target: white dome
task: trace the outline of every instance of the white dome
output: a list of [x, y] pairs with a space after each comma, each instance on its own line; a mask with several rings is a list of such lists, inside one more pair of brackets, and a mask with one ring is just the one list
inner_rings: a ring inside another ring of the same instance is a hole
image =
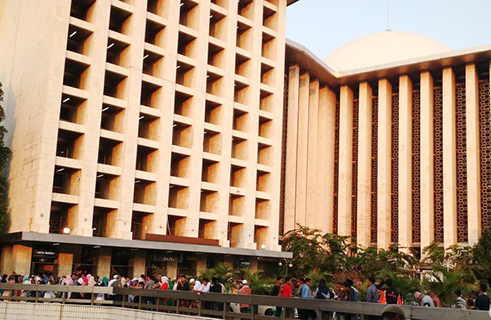
[[360, 37], [340, 47], [323, 60], [330, 67], [336, 71], [345, 71], [365, 68], [404, 60], [417, 58], [451, 51], [446, 46], [430, 38], [421, 35], [405, 32], [387, 31]]

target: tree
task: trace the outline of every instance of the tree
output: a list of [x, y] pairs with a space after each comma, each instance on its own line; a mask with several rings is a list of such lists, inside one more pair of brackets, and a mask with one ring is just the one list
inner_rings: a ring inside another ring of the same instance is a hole
[[481, 237], [478, 242], [472, 250], [474, 263], [474, 271], [478, 279], [491, 279], [491, 227], [487, 227], [482, 233]]
[[[6, 176], [6, 171], [8, 161], [11, 155], [11, 151], [4, 143], [4, 138], [7, 131], [4, 125], [0, 125], [0, 233], [3, 234], [8, 230], [10, 224], [10, 220], [8, 208], [8, 182]], [[3, 123], [5, 119], [5, 112], [1, 103], [3, 100], [3, 94], [2, 85], [0, 82], [0, 123]]]

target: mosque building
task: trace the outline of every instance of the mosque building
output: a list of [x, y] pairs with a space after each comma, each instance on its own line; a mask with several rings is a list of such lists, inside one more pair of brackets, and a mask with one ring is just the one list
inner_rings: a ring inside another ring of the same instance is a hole
[[163, 267], [170, 276], [193, 274], [222, 262], [236, 269], [276, 270], [279, 262], [290, 260], [291, 253], [281, 251], [281, 238], [298, 224], [351, 237], [361, 246], [389, 247], [393, 242], [416, 254], [435, 239], [445, 244], [475, 244], [491, 213], [491, 145], [489, 89], [491, 46], [455, 52], [429, 38], [409, 33], [391, 31], [364, 36], [341, 47], [322, 61], [303, 46], [285, 38], [286, 8], [297, 0], [69, 0], [51, 1], [7, 0], [0, 2], [0, 81], [3, 85], [7, 132], [6, 143], [13, 150], [8, 173], [11, 226], [2, 241], [1, 272], [68, 274], [80, 269], [99, 275], [121, 274], [133, 277]]

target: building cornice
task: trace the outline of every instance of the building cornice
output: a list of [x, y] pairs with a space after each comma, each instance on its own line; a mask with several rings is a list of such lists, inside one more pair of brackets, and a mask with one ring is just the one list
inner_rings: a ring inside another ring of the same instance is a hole
[[63, 244], [108, 247], [130, 249], [155, 250], [179, 252], [188, 252], [206, 254], [214, 254], [277, 259], [292, 259], [292, 252], [287, 252], [264, 250], [256, 250], [239, 248], [223, 247], [203, 245], [179, 243], [139, 240], [135, 240], [117, 239], [101, 237], [92, 237], [69, 235], [45, 233], [27, 232], [18, 232], [4, 235], [0, 238], [0, 242], [7, 243], [39, 242]]
[[468, 63], [477, 63], [481, 61], [487, 61], [491, 60], [491, 45], [461, 50], [452, 51], [439, 54], [374, 66], [367, 68], [337, 72], [332, 69], [305, 47], [291, 40], [287, 39], [286, 44], [286, 50], [287, 60], [290, 64], [296, 63], [309, 72], [312, 76], [317, 78], [322, 82], [334, 88], [346, 84], [356, 83], [376, 80], [382, 78], [388, 78], [400, 75], [426, 71], [430, 71], [456, 65], [464, 65]]

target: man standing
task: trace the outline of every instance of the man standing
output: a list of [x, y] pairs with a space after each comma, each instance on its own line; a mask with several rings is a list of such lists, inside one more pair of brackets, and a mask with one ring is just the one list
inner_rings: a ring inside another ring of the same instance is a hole
[[[286, 277], [285, 281], [287, 281], [281, 286], [280, 291], [280, 296], [286, 298], [291, 298], [293, 293], [293, 283], [291, 278], [290, 277]], [[290, 318], [290, 315], [291, 309], [285, 308], [285, 318]], [[280, 310], [280, 315], [277, 317], [281, 316], [281, 312]]]
[[[272, 289], [270, 293], [270, 296], [273, 296], [278, 297], [280, 294], [280, 290], [283, 284], [283, 276], [277, 276], [277, 282]], [[275, 315], [276, 317], [280, 317], [281, 316], [282, 308], [277, 306], [275, 311]]]
[[[239, 294], [247, 295], [251, 295], [252, 293], [251, 289], [250, 288], [246, 279], [245, 279], [243, 280], [242, 281], [242, 286], [238, 293]], [[248, 304], [241, 303], [240, 305], [240, 309], [241, 313], [249, 313], [251, 312], [250, 305]]]
[[[300, 290], [301, 298], [306, 299], [313, 299], [310, 286], [311, 284], [311, 280], [310, 278], [306, 278], [303, 285], [301, 286]], [[317, 315], [314, 310], [300, 309], [299, 310], [299, 318], [303, 320], [308, 320], [309, 318], [313, 320], [317, 319]]]
[[[371, 275], [368, 279], [369, 283], [369, 287], [367, 288], [366, 295], [366, 301], [370, 303], [378, 303], [380, 298], [380, 294], [377, 287], [375, 283], [375, 278]], [[375, 320], [378, 318], [375, 316], [368, 316], [369, 320]]]
[[480, 310], [484, 310], [486, 311], [490, 309], [490, 298], [486, 295], [487, 285], [483, 283], [481, 283], [478, 287], [478, 296], [475, 301], [475, 309]]
[[393, 287], [393, 283], [392, 279], [388, 278], [389, 279], [386, 279], [385, 283], [387, 287], [385, 291], [386, 295], [386, 300], [387, 304], [399, 304], [399, 300], [400, 298], [398, 290]]

